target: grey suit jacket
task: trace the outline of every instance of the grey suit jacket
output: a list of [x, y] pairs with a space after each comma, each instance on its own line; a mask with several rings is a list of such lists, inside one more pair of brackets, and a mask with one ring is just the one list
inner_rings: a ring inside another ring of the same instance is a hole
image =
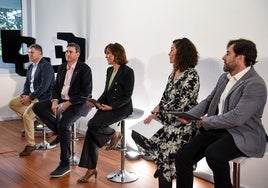
[[227, 73], [222, 74], [219, 79], [216, 86], [209, 96], [187, 113], [200, 117], [206, 114], [208, 117], [203, 119], [203, 127], [208, 130], [215, 129], [226, 129], [232, 136], [237, 147], [248, 157], [263, 157], [266, 145], [265, 130], [261, 120], [267, 97], [267, 89], [264, 81], [258, 74], [252, 66], [251, 68], [233, 87], [230, 91], [225, 100], [223, 112], [221, 115], [217, 115], [217, 108], [219, 100], [228, 80], [227, 77]]

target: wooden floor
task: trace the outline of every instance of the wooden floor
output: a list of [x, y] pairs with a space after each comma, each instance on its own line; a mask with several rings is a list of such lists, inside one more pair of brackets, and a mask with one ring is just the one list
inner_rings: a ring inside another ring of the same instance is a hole
[[[116, 171], [120, 169], [120, 152], [116, 151], [105, 151], [104, 149], [100, 149], [98, 166], [98, 176], [96, 180], [94, 178], [90, 179], [88, 183], [84, 184], [77, 184], [76, 180], [85, 173], [85, 170], [77, 166], [71, 166], [71, 172], [66, 176], [59, 178], [50, 178], [49, 174], [59, 165], [59, 146], [50, 150], [37, 150], [33, 152], [31, 156], [23, 157], [19, 157], [19, 152], [23, 150], [25, 145], [24, 137], [21, 136], [21, 131], [23, 128], [22, 120], [13, 120], [11, 121], [4, 121], [0, 122], [0, 187], [7, 188], [67, 188], [81, 188], [85, 187], [92, 188], [153, 188], [158, 187], [157, 180], [152, 177], [155, 170], [154, 163], [141, 159], [133, 161], [126, 160], [125, 164], [126, 170], [134, 172], [139, 176], [138, 180], [130, 183], [116, 183], [109, 181], [106, 177], [108, 173]], [[194, 183], [194, 188], [212, 188], [213, 184], [207, 182], [201, 179], [195, 178]], [[80, 139], [76, 144], [77, 156], [80, 156], [83, 141], [83, 137], [79, 135]], [[36, 142], [39, 143], [42, 139], [42, 135], [36, 135]], [[46, 140], [51, 141], [54, 137], [53, 135]], [[176, 188], [175, 180], [173, 187]]]

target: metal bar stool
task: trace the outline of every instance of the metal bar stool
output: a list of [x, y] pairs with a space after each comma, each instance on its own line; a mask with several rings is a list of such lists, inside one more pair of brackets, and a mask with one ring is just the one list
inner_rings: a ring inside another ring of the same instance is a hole
[[36, 144], [36, 149], [39, 150], [44, 150], [51, 149], [56, 147], [56, 145], [50, 146], [50, 145], [46, 140], [46, 134], [47, 134], [46, 132], [47, 126], [42, 122], [40, 118], [36, 116], [37, 121], [42, 125], [42, 131], [43, 137], [43, 141], [38, 144]]
[[[240, 165], [246, 162], [247, 159], [250, 159], [246, 157], [239, 157], [230, 161], [233, 163], [233, 188], [240, 188]], [[266, 149], [264, 155], [264, 156], [268, 156], [268, 142], [266, 145]]]
[[70, 165], [74, 166], [78, 165], [78, 164], [80, 160], [80, 158], [75, 155], [76, 153], [76, 142], [78, 141], [76, 129], [77, 125], [76, 121], [71, 128], [71, 150]]
[[107, 179], [114, 182], [123, 183], [136, 181], [138, 178], [138, 176], [133, 172], [129, 172], [125, 170], [125, 156], [127, 148], [126, 147], [125, 125], [125, 120], [136, 119], [137, 119], [143, 116], [144, 112], [143, 110], [138, 109], [134, 108], [133, 111], [133, 113], [125, 119], [124, 119], [120, 121], [121, 129], [121, 134], [122, 136], [121, 141], [121, 145], [120, 149], [116, 149], [121, 151], [121, 169], [115, 172], [110, 173], [107, 175]]

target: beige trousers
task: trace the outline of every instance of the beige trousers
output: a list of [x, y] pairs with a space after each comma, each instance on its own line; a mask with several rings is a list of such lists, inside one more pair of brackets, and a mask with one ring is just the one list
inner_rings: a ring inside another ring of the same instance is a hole
[[26, 141], [26, 145], [33, 146], [35, 145], [34, 132], [35, 131], [34, 128], [35, 115], [32, 109], [33, 104], [39, 101], [36, 99], [32, 100], [30, 105], [23, 105], [21, 102], [21, 97], [19, 96], [12, 98], [11, 100], [8, 105], [9, 105], [9, 107], [21, 117], [22, 117], [24, 125], [25, 135]]

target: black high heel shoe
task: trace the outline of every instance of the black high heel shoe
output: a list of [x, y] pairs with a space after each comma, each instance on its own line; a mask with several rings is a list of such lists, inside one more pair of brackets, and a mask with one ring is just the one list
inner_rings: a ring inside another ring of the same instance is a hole
[[77, 183], [87, 183], [90, 177], [92, 177], [94, 175], [96, 180], [97, 176], [97, 170], [95, 169], [90, 172], [92, 173], [89, 173], [89, 170], [87, 171], [85, 175], [77, 180]]

